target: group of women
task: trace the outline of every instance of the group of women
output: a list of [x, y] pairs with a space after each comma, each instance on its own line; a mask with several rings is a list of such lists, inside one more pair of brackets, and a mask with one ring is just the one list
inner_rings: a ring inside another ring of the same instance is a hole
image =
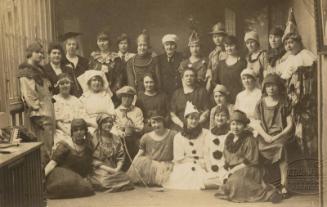
[[[237, 202], [248, 202], [265, 201], [278, 202], [289, 196], [287, 188], [287, 144], [293, 136], [304, 142], [303, 152], [312, 155], [312, 141], [316, 135], [313, 123], [315, 119], [314, 103], [315, 81], [314, 70], [315, 56], [303, 47], [300, 35], [295, 32], [285, 34], [280, 27], [273, 28], [269, 34], [269, 47], [267, 51], [260, 48], [259, 35], [254, 31], [245, 32], [244, 41], [249, 54], [244, 58], [240, 53], [241, 45], [236, 37], [226, 34], [223, 23], [217, 23], [210, 32], [215, 48], [206, 59], [201, 52], [201, 39], [196, 31], [192, 31], [189, 40], [190, 57], [186, 58], [177, 51], [178, 37], [174, 34], [168, 34], [161, 38], [165, 54], [157, 55], [151, 48], [149, 34], [144, 30], [137, 38], [137, 54], [128, 52], [130, 41], [125, 33], [117, 38], [118, 52], [112, 52], [110, 48], [111, 40], [106, 32], [99, 33], [97, 37], [98, 50], [91, 53], [89, 60], [78, 55], [78, 33], [68, 33], [63, 36], [65, 52], [59, 44], [50, 44], [49, 49], [49, 63], [43, 67], [40, 64], [42, 53], [42, 46], [36, 43], [28, 47], [27, 61], [19, 67], [19, 77], [23, 95], [32, 123], [39, 126], [39, 132], [50, 132], [42, 138], [45, 143], [44, 150], [47, 156], [43, 157], [48, 195], [54, 198], [84, 196], [93, 194], [94, 190], [114, 192], [134, 189], [135, 184], [162, 187], [169, 189], [218, 189], [217, 197]], [[265, 181], [266, 168], [278, 163], [281, 176], [280, 189]], [[43, 92], [48, 94], [53, 93], [53, 111], [51, 115], [51, 101], [45, 102], [40, 89], [50, 85], [50, 91]], [[55, 121], [55, 130], [51, 133], [50, 121]], [[50, 113], [39, 113], [43, 108]]]

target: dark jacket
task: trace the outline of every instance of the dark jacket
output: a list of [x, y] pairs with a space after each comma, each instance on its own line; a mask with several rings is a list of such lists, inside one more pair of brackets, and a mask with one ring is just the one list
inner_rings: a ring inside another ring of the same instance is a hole
[[172, 58], [171, 62], [168, 62], [168, 58], [166, 54], [167, 53], [162, 54], [157, 57], [158, 59], [158, 64], [160, 75], [162, 86], [162, 90], [170, 97], [171, 97], [175, 90], [181, 87], [181, 77], [179, 71], [178, 73], [178, 68], [183, 59], [184, 59], [182, 53], [176, 52], [174, 56]]

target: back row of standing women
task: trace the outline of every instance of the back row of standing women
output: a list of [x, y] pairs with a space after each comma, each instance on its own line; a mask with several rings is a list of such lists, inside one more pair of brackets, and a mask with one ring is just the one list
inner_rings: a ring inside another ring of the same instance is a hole
[[[145, 31], [137, 37], [137, 54], [128, 53], [129, 38], [123, 34], [118, 39], [119, 53], [114, 53], [109, 50], [109, 35], [101, 32], [97, 37], [98, 51], [92, 52], [89, 60], [77, 55], [78, 43], [76, 39], [77, 33], [68, 33], [63, 36], [66, 56], [58, 43], [49, 46], [49, 65], [39, 66], [43, 56], [41, 45], [37, 43], [31, 44], [27, 49], [27, 61], [20, 65], [18, 72], [22, 93], [34, 131], [44, 144], [43, 151], [44, 166], [52, 155], [53, 135], [58, 143], [73, 136], [70, 126], [73, 119], [84, 118], [91, 132], [100, 127], [97, 118], [102, 114], [114, 114], [116, 118], [112, 133], [124, 139], [127, 155], [133, 157], [137, 154], [139, 146], [138, 139], [142, 134], [152, 137], [158, 137], [158, 133], [151, 134], [153, 117], [161, 117], [169, 128], [181, 132], [174, 137], [174, 169], [168, 180], [157, 183], [171, 188], [204, 188], [207, 169], [203, 163], [208, 159], [201, 160], [208, 151], [201, 140], [208, 140], [205, 128], [209, 128], [212, 134], [227, 136], [226, 141], [217, 139], [213, 152], [214, 159], [220, 160], [223, 156], [227, 164], [223, 169], [235, 171], [258, 164], [258, 151], [269, 164], [278, 162], [281, 172], [281, 193], [287, 195], [287, 162], [284, 145], [295, 123], [296, 135], [302, 142], [306, 143], [304, 152], [312, 155], [312, 141], [316, 134], [315, 126], [307, 124], [315, 122], [314, 99], [314, 67], [315, 57], [311, 52], [303, 48], [300, 35], [295, 32], [284, 34], [280, 28], [275, 28], [269, 33], [269, 52], [260, 49], [258, 33], [250, 31], [245, 34], [244, 40], [249, 52], [246, 58], [239, 56], [240, 44], [236, 37], [226, 34], [223, 23], [218, 23], [212, 27], [211, 35], [216, 47], [207, 58], [200, 55], [201, 39], [194, 30], [189, 39], [190, 57], [186, 59], [177, 51], [178, 37], [173, 34], [167, 34], [161, 40], [166, 53], [157, 56], [150, 48], [150, 37]], [[259, 197], [235, 193], [241, 197], [228, 197], [228, 193], [238, 188], [242, 189], [247, 185], [239, 186], [242, 176], [233, 176], [226, 186], [220, 188], [222, 194], [235, 201], [266, 200], [271, 199], [272, 194], [262, 188], [254, 182], [263, 182], [262, 179], [249, 181], [249, 185], [258, 189], [258, 195], [270, 195]], [[141, 154], [151, 149], [159, 150], [157, 144], [146, 145], [153, 139], [143, 137], [140, 144]], [[230, 134], [228, 124], [216, 124], [221, 122], [220, 111], [230, 115]], [[180, 176], [187, 171], [192, 173], [182, 184]], [[53, 111], [49, 86], [54, 94], [55, 102]], [[215, 172], [221, 171], [219, 165], [213, 165], [211, 169]], [[131, 164], [125, 161], [121, 168], [127, 170]], [[245, 127], [252, 132], [240, 135]], [[228, 148], [218, 150], [219, 142]], [[133, 175], [133, 167], [130, 172], [134, 178], [140, 176], [140, 172]], [[257, 132], [259, 141], [251, 141]], [[161, 136], [166, 135], [166, 131], [160, 131]], [[191, 183], [192, 186], [185, 187], [184, 183]], [[56, 131], [52, 130], [55, 119]], [[188, 102], [194, 108], [186, 107]], [[239, 149], [246, 150], [238, 154]]]

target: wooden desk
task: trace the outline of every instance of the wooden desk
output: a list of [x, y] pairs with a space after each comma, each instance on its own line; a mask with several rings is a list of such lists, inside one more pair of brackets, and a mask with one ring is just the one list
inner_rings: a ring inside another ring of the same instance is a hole
[[0, 154], [0, 207], [42, 207], [46, 205], [44, 198], [43, 185], [42, 181], [43, 177], [43, 173], [41, 167], [41, 159], [40, 148], [43, 143], [37, 142], [31, 143], [21, 143], [18, 147], [14, 147], [18, 150], [9, 154]]

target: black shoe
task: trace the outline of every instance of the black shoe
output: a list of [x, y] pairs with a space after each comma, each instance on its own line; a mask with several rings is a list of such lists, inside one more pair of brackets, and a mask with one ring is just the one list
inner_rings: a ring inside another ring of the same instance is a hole
[[276, 192], [275, 193], [274, 192], [270, 198], [271, 203], [275, 203], [274, 204], [276, 203], [280, 203], [283, 199], [283, 197], [280, 193]]

